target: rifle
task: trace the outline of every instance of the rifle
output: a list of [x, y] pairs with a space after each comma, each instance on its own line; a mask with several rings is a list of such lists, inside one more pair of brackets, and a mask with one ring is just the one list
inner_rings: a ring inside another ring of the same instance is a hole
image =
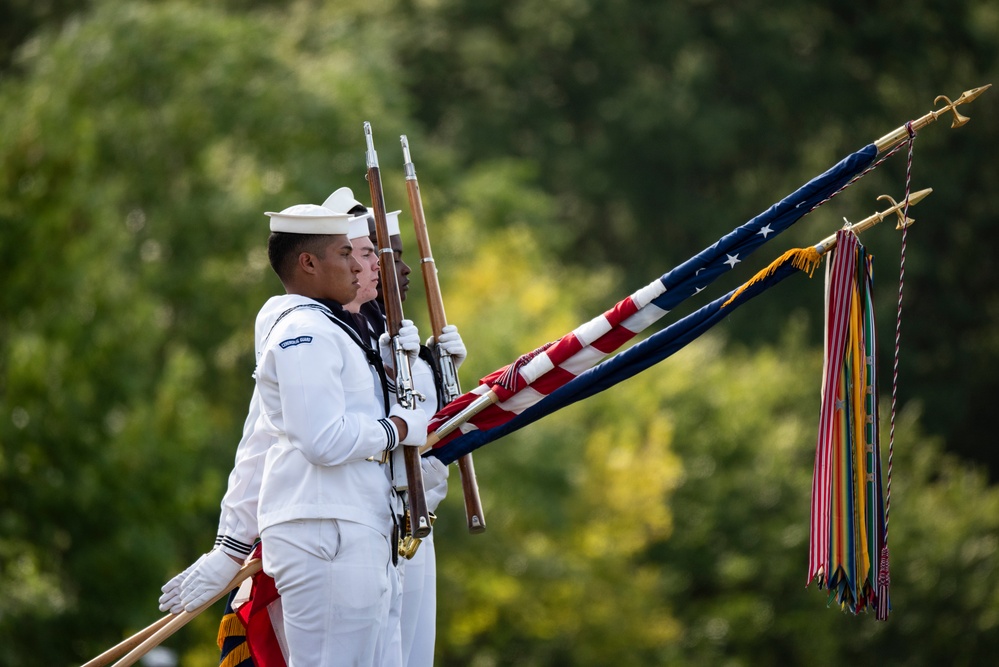
[[[407, 137], [403, 134], [400, 138], [405, 162], [404, 168], [407, 190], [421, 261], [421, 270], [426, 290], [429, 314], [433, 334], [436, 340], [447, 323], [435, 262], [432, 255], [420, 190], [414, 166], [411, 159]], [[471, 454], [465, 454], [457, 460], [461, 479], [468, 529], [470, 533], [482, 533], [486, 528]], [[462, 394], [454, 361], [449, 353], [435, 345], [435, 357], [442, 380], [443, 404], [449, 403]]]
[[[386, 316], [386, 330], [392, 341], [395, 363], [395, 379], [397, 399], [400, 405], [407, 409], [416, 409], [416, 393], [414, 389], [408, 353], [400, 347], [398, 336], [403, 318], [402, 301], [395, 265], [395, 257], [391, 245], [377, 155], [374, 146], [370, 122], [363, 123], [367, 148], [366, 154], [367, 174], [374, 216], [379, 257], [381, 287]], [[415, 447], [403, 446], [403, 451], [407, 480], [407, 531], [418, 539], [430, 535], [431, 524], [426, 501], [419, 450]]]

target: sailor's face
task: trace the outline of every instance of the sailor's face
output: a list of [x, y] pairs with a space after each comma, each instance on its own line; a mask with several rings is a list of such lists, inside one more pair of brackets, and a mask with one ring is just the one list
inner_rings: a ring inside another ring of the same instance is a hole
[[360, 263], [354, 258], [352, 245], [345, 235], [335, 235], [321, 256], [316, 256], [314, 261], [320, 281], [321, 297], [330, 299], [344, 305], [351, 302], [356, 296], [360, 286], [360, 281], [358, 277], [362, 269]]
[[379, 264], [378, 255], [371, 240], [367, 237], [361, 237], [350, 240], [353, 246], [353, 254], [361, 266], [361, 271], [358, 277], [359, 281], [359, 289], [354, 301], [359, 304], [367, 302], [376, 298], [378, 292], [379, 274]]
[[403, 250], [402, 240], [400, 236], [390, 236], [390, 243], [393, 251], [395, 268], [400, 291], [401, 299], [405, 301], [410, 282], [409, 277], [412, 269], [402, 260]]
[[[394, 235], [390, 237], [390, 244], [393, 254], [393, 259], [401, 300], [405, 301], [410, 282], [409, 277], [411, 269], [402, 259], [403, 251], [402, 238], [398, 235]], [[379, 284], [377, 293], [379, 300], [383, 302], [382, 284]], [[378, 243], [372, 235], [372, 242]]]

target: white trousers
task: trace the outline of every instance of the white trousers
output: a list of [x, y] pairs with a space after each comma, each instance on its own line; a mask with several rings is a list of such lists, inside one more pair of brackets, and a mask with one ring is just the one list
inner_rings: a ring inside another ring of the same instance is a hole
[[289, 655], [288, 667], [379, 667], [399, 664], [401, 659], [397, 624], [394, 629], [389, 621], [391, 603], [401, 586], [397, 568], [392, 564], [390, 539], [370, 527], [354, 522], [329, 519], [288, 521], [268, 527], [262, 533], [264, 571], [273, 578], [281, 598]]
[[433, 534], [423, 539], [413, 559], [400, 561], [403, 572], [402, 617], [401, 625], [403, 661], [406, 667], [430, 667], [434, 663], [436, 616], [436, 563]]

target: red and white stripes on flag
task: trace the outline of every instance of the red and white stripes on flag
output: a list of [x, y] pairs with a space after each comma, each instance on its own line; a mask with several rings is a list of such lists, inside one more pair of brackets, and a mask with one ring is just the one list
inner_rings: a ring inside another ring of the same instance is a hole
[[664, 293], [666, 289], [661, 279], [657, 279], [618, 303], [614, 307], [557, 340], [541, 347], [481, 379], [479, 386], [454, 400], [434, 416], [429, 425], [429, 432], [437, 429], [480, 397], [492, 392], [496, 397], [494, 404], [486, 408], [473, 419], [462, 424], [457, 431], [441, 439], [439, 446], [462, 433], [477, 429], [488, 429], [506, 422], [513, 414], [518, 414], [619, 348], [668, 312], [652, 303], [654, 299]]

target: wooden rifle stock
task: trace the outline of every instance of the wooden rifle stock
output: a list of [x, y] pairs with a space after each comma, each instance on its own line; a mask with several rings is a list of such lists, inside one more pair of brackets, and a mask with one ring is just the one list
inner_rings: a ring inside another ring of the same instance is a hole
[[[370, 191], [378, 245], [382, 297], [386, 315], [386, 330], [392, 340], [395, 351], [396, 373], [395, 381], [398, 402], [403, 408], [416, 409], [416, 403], [407, 353], [398, 347], [398, 336], [403, 318], [402, 300], [395, 265], [395, 258], [391, 245], [377, 155], [374, 149], [370, 123], [364, 122], [364, 128], [367, 146], [367, 177]], [[409, 507], [411, 532], [415, 537], [422, 538], [430, 534], [431, 526], [424, 488], [419, 448], [402, 445], [408, 485], [407, 496]]]
[[[406, 136], [400, 137], [404, 156], [404, 166], [407, 192], [414, 225], [433, 336], [437, 340], [447, 323], [436, 267], [432, 254], [418, 181], [412, 161]], [[461, 480], [468, 529], [470, 533], [482, 533], [486, 528], [485, 520], [471, 454], [462, 455], [457, 461]], [[462, 394], [453, 358], [437, 346], [436, 357], [443, 382], [445, 404], [449, 403]]]

